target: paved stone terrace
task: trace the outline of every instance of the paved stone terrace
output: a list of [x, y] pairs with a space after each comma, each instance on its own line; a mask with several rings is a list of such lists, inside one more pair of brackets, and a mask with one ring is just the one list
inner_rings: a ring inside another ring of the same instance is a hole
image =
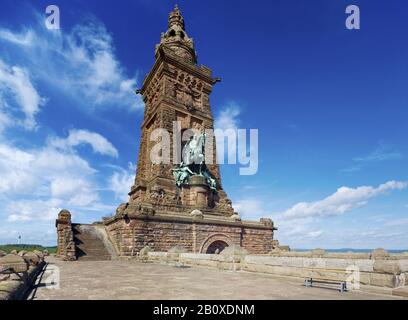
[[[111, 261], [95, 261], [65, 262], [48, 257], [49, 266], [54, 265], [60, 267], [60, 290], [53, 290], [46, 288], [40, 283], [32, 298], [37, 300], [48, 299], [62, 299], [66, 300], [75, 299], [171, 299], [214, 299], [219, 300], [242, 299], [361, 299], [400, 299], [387, 295], [381, 295], [364, 292], [355, 292], [341, 293], [334, 290], [318, 288], [307, 288], [303, 286], [302, 279], [292, 279], [252, 273], [223, 271], [200, 267], [192, 267], [182, 268], [170, 265], [117, 260]], [[46, 281], [43, 277], [42, 282]]]

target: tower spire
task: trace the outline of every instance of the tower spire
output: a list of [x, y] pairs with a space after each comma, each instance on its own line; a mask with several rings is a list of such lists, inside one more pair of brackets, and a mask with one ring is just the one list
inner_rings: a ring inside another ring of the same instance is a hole
[[168, 30], [164, 33], [162, 33], [160, 42], [155, 51], [161, 46], [172, 49], [174, 54], [188, 61], [193, 63], [197, 63], [197, 56], [196, 52], [194, 48], [194, 44], [193, 39], [188, 36], [185, 30], [185, 24], [184, 19], [179, 8], [177, 4], [176, 4], [173, 10], [170, 12], [168, 20]]
[[185, 30], [184, 18], [183, 17], [179, 8], [177, 4], [175, 4], [175, 6], [172, 12], [170, 12], [168, 22], [168, 28], [170, 29], [174, 26], [179, 26], [183, 29], [181, 30]]

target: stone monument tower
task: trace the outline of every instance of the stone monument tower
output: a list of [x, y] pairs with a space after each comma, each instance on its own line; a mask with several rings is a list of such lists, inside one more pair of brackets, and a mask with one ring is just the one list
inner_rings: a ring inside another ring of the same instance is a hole
[[[215, 161], [215, 144], [213, 135], [204, 133], [213, 127], [213, 117], [210, 106], [210, 95], [214, 85], [219, 79], [213, 77], [211, 69], [197, 63], [197, 55], [192, 38], [187, 34], [184, 19], [177, 5], [169, 16], [167, 31], [161, 35], [160, 42], [155, 49], [155, 63], [143, 81], [143, 87], [136, 92], [142, 95], [145, 104], [144, 119], [141, 125], [142, 130], [136, 177], [129, 194], [129, 202], [119, 206], [114, 217], [104, 219], [105, 226], [112, 240], [122, 255], [134, 255], [146, 245], [157, 251], [167, 250], [173, 246], [179, 245], [193, 252], [211, 253], [231, 245], [239, 245], [254, 253], [266, 253], [272, 249], [273, 225], [271, 219], [263, 219], [259, 222], [241, 221], [222, 187], [219, 168]], [[156, 164], [151, 158], [152, 149], [162, 141], [153, 134], [156, 129], [163, 129], [168, 132], [172, 143], [169, 151], [160, 151], [165, 161]], [[196, 134], [186, 142], [178, 135], [195, 129]], [[214, 159], [210, 163], [204, 155], [204, 139], [206, 148], [212, 146], [210, 154]], [[205, 161], [189, 163], [187, 158], [195, 153]]]
[[[161, 39], [155, 50], [155, 63], [151, 70], [144, 79], [143, 88], [137, 91], [143, 95], [145, 106], [144, 120], [142, 124], [142, 135], [135, 183], [130, 192], [130, 204], [143, 204], [164, 212], [190, 212], [195, 209], [199, 209], [205, 213], [219, 215], [230, 216], [234, 214], [231, 203], [222, 187], [219, 169], [217, 164], [206, 164], [207, 171], [210, 177], [214, 179], [217, 189], [212, 191], [202, 176], [194, 176], [177, 188], [174, 180], [175, 166], [174, 159], [176, 159], [174, 153], [181, 152], [184, 141], [176, 137], [175, 126], [182, 131], [192, 128], [202, 133], [207, 129], [213, 129], [213, 116], [211, 112], [209, 97], [213, 86], [218, 80], [213, 78], [211, 69], [197, 65], [197, 57], [193, 40], [187, 34], [183, 17], [177, 7], [170, 13], [168, 24], [168, 30], [161, 35]], [[172, 145], [169, 151], [170, 160], [166, 163], [154, 164], [150, 158], [150, 152], [157, 141], [151, 141], [151, 132], [158, 128], [162, 128], [170, 133]], [[215, 146], [213, 136], [206, 136], [211, 140], [210, 145]], [[213, 155], [215, 161], [215, 147]]]

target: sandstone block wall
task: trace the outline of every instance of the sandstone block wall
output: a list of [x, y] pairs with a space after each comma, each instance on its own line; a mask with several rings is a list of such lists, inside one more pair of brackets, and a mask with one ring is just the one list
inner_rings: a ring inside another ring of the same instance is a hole
[[177, 246], [184, 247], [187, 251], [197, 253], [205, 253], [208, 247], [216, 241], [222, 241], [228, 244], [228, 246], [235, 245], [242, 246], [251, 253], [256, 254], [268, 253], [272, 248], [273, 229], [257, 229], [233, 224], [227, 225], [212, 223], [209, 219], [208, 223], [201, 221], [184, 221], [181, 219], [158, 219], [154, 220], [147, 218], [133, 218], [131, 219], [117, 219], [105, 224], [106, 228], [111, 239], [120, 250], [119, 255], [124, 256], [133, 256], [146, 246], [150, 246], [155, 251], [167, 251], [171, 248]]
[[267, 253], [271, 252], [273, 244], [271, 240], [273, 237], [273, 231], [271, 230], [247, 229], [243, 229], [242, 242], [241, 246], [246, 249], [251, 253]]
[[185, 223], [157, 222], [149, 222], [141, 220], [132, 219], [128, 224], [124, 219], [118, 220], [106, 227], [111, 239], [120, 250], [119, 255], [124, 256], [132, 256], [137, 254], [140, 250], [146, 246], [150, 246], [156, 251], [166, 251], [177, 245], [182, 246], [191, 252], [193, 243], [192, 236], [192, 225]]

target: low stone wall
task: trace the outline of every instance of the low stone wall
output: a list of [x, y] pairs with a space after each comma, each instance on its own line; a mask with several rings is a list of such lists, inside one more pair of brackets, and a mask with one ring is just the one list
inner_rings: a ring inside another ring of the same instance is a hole
[[206, 253], [209, 246], [215, 242], [219, 241], [223, 242], [228, 246], [236, 245], [244, 247], [253, 254], [266, 253], [272, 251], [272, 243], [274, 227], [272, 223], [267, 221], [259, 222], [238, 221], [224, 217], [207, 215], [195, 216], [168, 214], [161, 214], [147, 215], [142, 214], [138, 215], [129, 215], [126, 217], [113, 217], [104, 221], [109, 237], [120, 250], [119, 256], [134, 256], [146, 246], [150, 246], [156, 251], [166, 251], [177, 245], [182, 246], [189, 252], [196, 253]]
[[405, 286], [408, 269], [407, 267], [408, 259], [377, 260], [356, 258], [332, 258], [322, 257], [322, 258], [275, 256], [245, 256], [243, 263], [242, 270], [305, 278], [312, 277], [324, 278], [339, 281], [347, 281], [358, 276], [360, 284], [383, 287], [394, 288]]
[[139, 257], [142, 261], [156, 262], [175, 263], [183, 265], [200, 266], [217, 268], [223, 270], [227, 270], [236, 271], [240, 269], [241, 265], [241, 258], [236, 256], [229, 256], [209, 254], [181, 253], [159, 252], [148, 252], [146, 258]]
[[183, 264], [190, 265], [197, 265], [209, 267], [214, 267], [223, 270], [229, 270], [236, 271], [240, 269], [241, 258], [236, 256], [229, 256], [209, 254], [203, 254], [182, 253], [180, 256], [179, 262]]
[[21, 251], [17, 254], [10, 254], [0, 257], [0, 281], [0, 300], [19, 300], [24, 299], [35, 282], [39, 273], [43, 270], [45, 263], [44, 254], [38, 251], [30, 252]]
[[302, 278], [322, 278], [339, 281], [359, 281], [360, 284], [388, 288], [396, 288], [404, 286], [408, 283], [408, 256], [403, 254], [377, 257], [374, 253], [368, 254], [321, 254], [317, 257], [315, 253], [293, 252], [286, 252], [281, 254], [259, 255], [209, 254], [158, 252], [145, 252], [138, 259], [153, 262], [178, 263], [185, 265], [210, 267], [225, 270], [239, 271], [239, 270]]

